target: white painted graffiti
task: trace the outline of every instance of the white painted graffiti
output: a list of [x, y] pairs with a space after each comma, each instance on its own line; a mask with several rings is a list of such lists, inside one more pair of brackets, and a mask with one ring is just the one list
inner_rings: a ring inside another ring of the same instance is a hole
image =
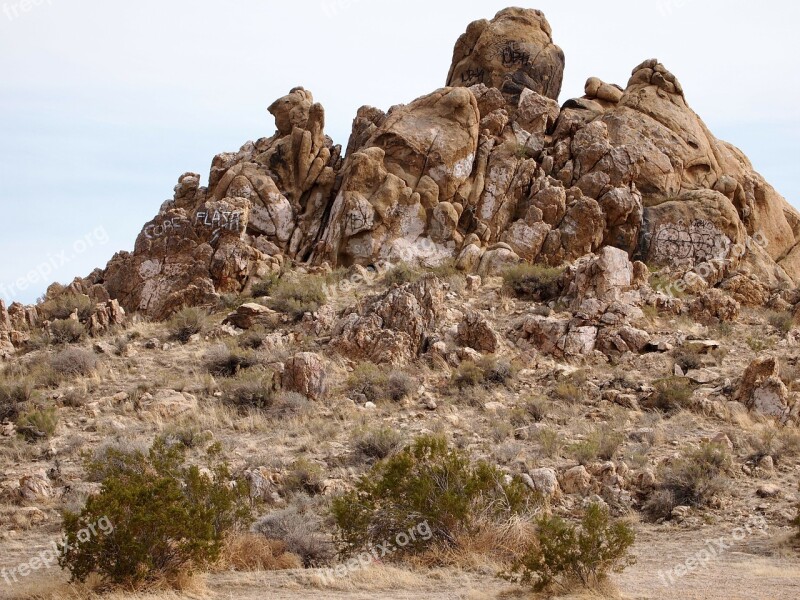
[[196, 224], [200, 224], [206, 227], [212, 227], [215, 231], [222, 230], [226, 230], [239, 232], [241, 228], [241, 223], [242, 211], [226, 211], [214, 210], [213, 212], [209, 211], [201, 211], [196, 214]]
[[689, 225], [682, 221], [662, 225], [657, 231], [654, 241], [654, 258], [658, 261], [663, 261], [671, 263], [676, 266], [681, 265], [692, 265], [706, 261], [712, 258], [727, 256], [732, 246], [731, 240], [711, 222], [704, 220], [693, 220]]
[[183, 217], [174, 217], [173, 218], [164, 220], [161, 224], [154, 223], [147, 226], [144, 230], [144, 235], [149, 239], [155, 239], [181, 229], [187, 222]]

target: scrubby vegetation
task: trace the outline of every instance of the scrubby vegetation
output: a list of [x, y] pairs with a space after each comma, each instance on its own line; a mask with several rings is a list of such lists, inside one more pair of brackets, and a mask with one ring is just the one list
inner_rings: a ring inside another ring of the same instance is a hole
[[200, 334], [205, 330], [208, 316], [204, 309], [193, 307], [187, 307], [174, 314], [169, 320], [167, 325], [171, 339], [178, 341], [186, 344], [193, 335]]
[[560, 281], [564, 272], [564, 268], [555, 268], [537, 264], [522, 263], [506, 270], [503, 274], [504, 285], [507, 292], [520, 298], [544, 302], [557, 298], [562, 292]]
[[665, 464], [659, 471], [659, 486], [644, 505], [644, 512], [653, 520], [668, 518], [676, 506], [690, 506], [701, 507], [707, 505], [729, 486], [729, 472], [731, 468], [731, 455], [723, 445], [712, 443], [706, 443], [699, 448], [685, 452], [679, 457]]
[[567, 590], [576, 583], [588, 588], [597, 588], [611, 572], [618, 573], [636, 562], [629, 551], [635, 540], [635, 533], [629, 524], [621, 520], [612, 520], [607, 509], [595, 504], [588, 508], [579, 525], [574, 525], [556, 516], [545, 516], [537, 522], [537, 536], [529, 551], [513, 567], [507, 577], [540, 592], [555, 589]]
[[249, 512], [244, 502], [245, 487], [241, 484], [228, 485], [232, 478], [227, 465], [216, 460], [217, 448], [212, 448], [209, 455], [212, 464], [210, 472], [203, 472], [196, 466], [184, 465], [184, 447], [158, 440], [147, 453], [139, 451], [127, 452], [109, 449], [87, 463], [88, 473], [103, 483], [101, 491], [87, 500], [86, 505], [79, 513], [65, 513], [64, 518], [65, 543], [59, 563], [71, 572], [73, 579], [82, 582], [95, 573], [107, 584], [136, 590], [161, 583], [176, 583], [181, 577], [208, 566], [218, 559], [227, 535], [238, 525], [247, 522]]
[[317, 276], [305, 276], [291, 279], [282, 279], [270, 289], [271, 298], [269, 304], [272, 309], [287, 314], [296, 319], [301, 319], [305, 313], [314, 313], [327, 302], [327, 295], [325, 289], [325, 278]]
[[688, 379], [681, 377], [671, 377], [655, 381], [653, 385], [655, 390], [651, 396], [642, 402], [642, 406], [649, 409], [669, 413], [690, 407], [693, 390]]
[[425, 522], [431, 533], [428, 539], [410, 540], [403, 552], [420, 552], [432, 538], [441, 544], [456, 545], [460, 536], [468, 534], [482, 517], [501, 518], [526, 510], [533, 501], [532, 495], [520, 481], [506, 483], [498, 470], [483, 462], [474, 462], [463, 452], [449, 447], [443, 437], [422, 436], [401, 452], [379, 463], [357, 482], [354, 490], [336, 498], [332, 504], [332, 513], [338, 529], [338, 540], [343, 553], [357, 552], [379, 542], [394, 539], [397, 534], [413, 530]]

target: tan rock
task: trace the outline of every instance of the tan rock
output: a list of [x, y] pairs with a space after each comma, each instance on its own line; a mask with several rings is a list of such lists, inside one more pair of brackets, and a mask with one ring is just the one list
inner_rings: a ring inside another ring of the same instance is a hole
[[483, 316], [476, 312], [470, 311], [458, 326], [458, 343], [462, 345], [483, 353], [493, 353], [497, 351], [500, 342], [500, 338]]
[[284, 365], [285, 369], [282, 378], [282, 385], [285, 390], [302, 394], [311, 399], [319, 401], [325, 398], [328, 388], [328, 380], [327, 365], [322, 357], [313, 353], [303, 352], [292, 357]]
[[519, 93], [528, 88], [542, 95], [557, 100], [560, 92], [565, 61], [563, 51], [553, 44], [550, 25], [540, 11], [520, 8], [509, 8], [499, 12], [492, 21], [481, 20], [472, 23], [456, 44], [448, 80], [449, 86], [469, 86], [482, 83], [509, 93]]

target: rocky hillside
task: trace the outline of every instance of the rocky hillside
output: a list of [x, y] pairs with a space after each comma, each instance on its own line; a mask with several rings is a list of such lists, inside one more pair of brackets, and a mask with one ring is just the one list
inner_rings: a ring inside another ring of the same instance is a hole
[[[566, 59], [541, 11], [512, 8], [471, 24], [457, 42], [446, 86], [405, 106], [359, 109], [346, 151], [324, 134], [324, 110], [307, 89], [295, 88], [270, 106], [277, 133], [214, 157], [206, 188], [197, 173], [181, 175], [173, 197], [143, 229], [132, 252], [119, 252], [106, 267], [66, 286], [53, 285], [38, 306], [0, 305], [0, 568], [16, 568], [60, 530], [62, 508], [77, 509], [100, 488], [84, 469], [81, 455], [116, 448], [127, 453], [166, 438], [199, 464], [209, 443], [217, 441], [234, 477], [246, 481], [257, 525], [248, 533], [282, 551], [270, 565], [287, 573], [247, 579], [240, 571], [256, 571], [243, 544], [209, 578], [210, 591], [262, 598], [265, 587], [281, 598], [405, 597], [426, 588], [432, 598], [507, 598], [507, 585], [493, 577], [515, 560], [534, 518], [546, 512], [573, 518], [595, 503], [635, 524], [640, 565], [615, 581], [625, 597], [739, 598], [741, 573], [769, 598], [794, 598], [800, 563], [788, 540], [797, 500], [800, 404], [800, 215], [759, 175], [741, 151], [715, 137], [688, 105], [679, 80], [655, 59], [637, 65], [625, 88], [589, 77], [583, 97], [558, 104]], [[538, 498], [532, 513], [501, 524], [489, 522], [431, 547], [396, 570], [379, 563], [345, 579], [321, 582], [314, 568], [336, 566], [336, 533], [330, 518], [330, 501], [355, 486], [361, 476], [420, 436], [438, 434], [468, 456], [485, 462]], [[733, 541], [709, 571], [675, 575], [709, 538], [720, 539], [757, 518], [760, 534]], [[14, 597], [74, 597], [57, 571], [44, 571], [11, 587]]]

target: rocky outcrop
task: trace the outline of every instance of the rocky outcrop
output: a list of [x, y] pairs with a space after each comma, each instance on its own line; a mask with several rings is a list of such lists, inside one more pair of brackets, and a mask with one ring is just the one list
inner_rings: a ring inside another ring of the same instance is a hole
[[[800, 215], [756, 172], [741, 151], [715, 137], [689, 106], [677, 77], [655, 59], [638, 64], [625, 88], [592, 77], [586, 81], [584, 97], [557, 104], [565, 60], [541, 11], [510, 7], [487, 20], [473, 22], [456, 44], [446, 87], [386, 111], [362, 106], [354, 119], [346, 157], [324, 132], [324, 110], [306, 89], [297, 87], [268, 107], [276, 122], [276, 134], [214, 157], [207, 187], [200, 186], [200, 176], [189, 172], [180, 177], [173, 196], [141, 233], [132, 252], [117, 253], [105, 269], [74, 285], [99, 302], [116, 299], [122, 308], [163, 319], [186, 304], [214, 304], [221, 294], [239, 293], [289, 262], [350, 266], [402, 261], [432, 266], [453, 259], [460, 270], [492, 276], [521, 260], [559, 266], [608, 247], [619, 248], [631, 258], [670, 269], [674, 276], [692, 275], [692, 292], [727, 285], [739, 302], [752, 303], [764, 295], [741, 278], [755, 278], [768, 293], [800, 283]], [[588, 332], [580, 335], [582, 347], [590, 347]]]
[[447, 86], [467, 86], [482, 84], [499, 89], [506, 93], [519, 94], [526, 88], [557, 101], [561, 89], [565, 60], [563, 51], [553, 43], [551, 27], [541, 11], [517, 8], [509, 8], [499, 12], [492, 21], [481, 20], [471, 23], [456, 43], [451, 67], [447, 82]]
[[653, 290], [637, 274], [647, 267], [639, 263], [631, 263], [626, 252], [617, 248], [605, 247], [596, 255], [590, 255], [581, 259], [565, 273], [566, 291], [560, 302], [570, 310], [560, 315], [547, 316], [535, 314], [520, 318], [513, 327], [509, 337], [518, 343], [525, 341], [544, 353], [564, 357], [588, 356], [597, 350], [609, 357], [630, 352], [641, 352], [650, 343], [650, 335], [634, 325], [643, 315], [640, 306], [652, 301]]
[[482, 353], [493, 353], [497, 351], [500, 341], [498, 334], [494, 331], [490, 324], [478, 312], [469, 312], [458, 326], [458, 336], [457, 340], [460, 345], [470, 348]]
[[428, 338], [435, 330], [444, 301], [444, 291], [441, 282], [436, 277], [428, 276], [415, 283], [407, 284], [368, 300], [362, 308], [343, 316], [335, 328], [331, 346], [351, 360], [368, 360], [376, 364], [402, 364], [416, 357], [425, 350]]

